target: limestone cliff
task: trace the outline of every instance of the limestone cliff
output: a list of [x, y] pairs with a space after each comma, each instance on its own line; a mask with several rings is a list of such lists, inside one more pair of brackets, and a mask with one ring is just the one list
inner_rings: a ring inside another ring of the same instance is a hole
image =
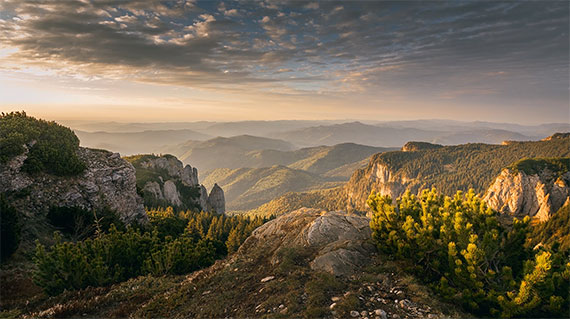
[[113, 209], [124, 222], [129, 223], [136, 221], [140, 222], [146, 220], [146, 215], [141, 197], [136, 193], [136, 185], [135, 170], [131, 164], [121, 158], [119, 154], [106, 151], [83, 148], [77, 150], [79, 158], [86, 164], [86, 171], [76, 176], [56, 176], [44, 173], [30, 175], [21, 171], [23, 164], [27, 157], [27, 151], [23, 154], [15, 157], [4, 165], [0, 166], [0, 193], [7, 193], [12, 205], [28, 219], [34, 219], [47, 213], [51, 207], [79, 207], [89, 210], [100, 210], [107, 208]]
[[214, 211], [221, 214], [225, 214], [225, 203], [223, 190], [219, 186], [215, 185], [209, 196], [205, 187], [199, 184], [198, 173], [197, 169], [183, 163], [174, 156], [170, 155], [138, 155], [125, 158], [134, 165], [137, 173], [137, 186], [144, 199], [144, 204], [149, 207], [168, 206], [172, 206], [181, 209], [201, 210], [208, 211]]
[[[527, 159], [519, 162], [508, 168], [504, 169], [485, 193], [484, 199], [490, 207], [500, 212], [510, 214], [521, 217], [526, 216], [537, 218], [542, 221], [548, 220], [552, 214], [562, 207], [565, 203], [570, 201], [570, 172], [568, 171], [569, 159], [560, 159], [561, 166], [548, 165], [548, 161], [557, 161], [556, 159], [538, 160]], [[521, 169], [521, 166], [526, 166], [526, 169]]]
[[349, 211], [367, 211], [368, 209], [366, 202], [371, 192], [373, 191], [396, 198], [400, 197], [407, 189], [417, 193], [420, 186], [416, 179], [407, 177], [405, 173], [397, 171], [379, 161], [374, 159], [382, 154], [378, 154], [373, 157], [367, 167], [356, 171], [344, 188], [344, 195], [347, 199], [346, 208]]

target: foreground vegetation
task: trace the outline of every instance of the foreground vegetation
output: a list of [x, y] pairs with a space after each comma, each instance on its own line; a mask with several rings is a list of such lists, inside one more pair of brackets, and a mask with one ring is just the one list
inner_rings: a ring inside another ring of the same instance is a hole
[[467, 310], [477, 315], [509, 317], [568, 317], [570, 264], [567, 260], [567, 251], [562, 251], [558, 242], [534, 250], [524, 243], [531, 232], [530, 219], [514, 220], [512, 227], [506, 228], [499, 223], [498, 213], [488, 208], [472, 190], [465, 194], [458, 192], [453, 198], [444, 196], [434, 189], [422, 192], [421, 196], [411, 195], [408, 191], [394, 206], [390, 197], [372, 193], [367, 202], [374, 213], [371, 223], [374, 238], [380, 250], [410, 263], [410, 270], [426, 281], [444, 299], [461, 305]]
[[0, 113], [0, 164], [5, 163], [14, 157], [22, 154], [28, 149], [27, 158], [22, 166], [22, 170], [31, 174], [43, 172], [61, 176], [75, 175], [83, 172], [86, 167], [85, 163], [78, 157], [79, 140], [72, 130], [56, 123], [37, 119], [28, 115], [24, 112]]
[[48, 248], [38, 243], [34, 260], [37, 270], [34, 275], [35, 283], [50, 295], [56, 295], [66, 290], [71, 290], [109, 285], [143, 275], [185, 274], [210, 265], [216, 260], [236, 250], [252, 231], [267, 220], [262, 218], [228, 217], [214, 213], [185, 211], [177, 213], [171, 208], [147, 211], [151, 225], [144, 227], [128, 227], [124, 230], [120, 230], [113, 224], [105, 230], [98, 226], [94, 237], [75, 242], [63, 241], [58, 232], [55, 236], [55, 244]]

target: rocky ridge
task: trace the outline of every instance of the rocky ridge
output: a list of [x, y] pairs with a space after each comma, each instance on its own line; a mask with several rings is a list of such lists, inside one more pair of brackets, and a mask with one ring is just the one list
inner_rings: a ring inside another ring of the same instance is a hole
[[[23, 164], [27, 157], [28, 151], [21, 155], [15, 157], [4, 165], [0, 166], [0, 193], [5, 193], [13, 206], [22, 214], [24, 231], [28, 228], [33, 228], [35, 224], [45, 216], [52, 207], [78, 207], [88, 210], [101, 210], [108, 208], [115, 211], [120, 219], [125, 223], [140, 222], [145, 222], [147, 217], [143, 205], [142, 198], [136, 193], [136, 186], [135, 169], [131, 164], [121, 158], [119, 154], [106, 151], [83, 148], [77, 150], [79, 158], [87, 165], [85, 171], [77, 176], [56, 176], [45, 173], [30, 175], [21, 171]], [[38, 238], [38, 234], [32, 234], [31, 238]]]
[[544, 168], [530, 174], [522, 170], [516, 170], [512, 168], [506, 168], [500, 174], [489, 188], [485, 194], [484, 199], [490, 207], [502, 213], [510, 214], [519, 217], [529, 216], [544, 221], [548, 220], [553, 213], [557, 211], [565, 204], [570, 203], [570, 172], [566, 170], [565, 172], [557, 172], [548, 168]]
[[137, 171], [137, 183], [142, 192], [145, 199], [145, 204], [153, 207], [153, 203], [158, 203], [187, 209], [200, 207], [199, 208], [205, 211], [214, 211], [220, 214], [225, 214], [225, 203], [224, 192], [216, 183], [213, 187], [209, 195], [204, 185], [199, 184], [198, 174], [198, 170], [189, 165], [185, 165], [175, 157], [171, 155], [164, 155], [160, 156], [150, 155], [138, 155], [126, 158], [133, 164]]

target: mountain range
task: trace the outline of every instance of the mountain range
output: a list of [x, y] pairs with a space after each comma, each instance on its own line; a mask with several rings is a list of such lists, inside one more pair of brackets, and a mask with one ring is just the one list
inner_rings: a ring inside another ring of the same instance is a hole
[[189, 147], [195, 147], [196, 143], [218, 137], [253, 136], [283, 140], [272, 146], [265, 145], [261, 148], [254, 143], [246, 148], [252, 150], [282, 150], [279, 145], [284, 142], [292, 144], [296, 148], [351, 143], [387, 147], [400, 147], [408, 141], [421, 141], [448, 145], [470, 143], [482, 143], [499, 144], [505, 140], [538, 140], [559, 131], [570, 131], [570, 125], [565, 123], [553, 123], [538, 125], [526, 125], [503, 123], [479, 122], [465, 122], [442, 120], [417, 120], [412, 121], [377, 122], [307, 121], [270, 121], [212, 122], [143, 123], [87, 122], [69, 122], [81, 141], [82, 146], [108, 149], [126, 155], [145, 153], [161, 153], [170, 152], [181, 156], [189, 149], [184, 149], [184, 143]]

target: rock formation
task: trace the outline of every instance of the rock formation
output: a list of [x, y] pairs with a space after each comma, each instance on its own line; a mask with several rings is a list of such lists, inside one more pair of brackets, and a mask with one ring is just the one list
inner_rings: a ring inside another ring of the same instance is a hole
[[219, 214], [225, 214], [225, 199], [223, 189], [215, 183], [208, 197], [207, 202], [207, 208], [209, 211], [213, 211]]
[[145, 160], [140, 163], [140, 167], [147, 169], [161, 169], [166, 170], [168, 175], [173, 178], [177, 178], [181, 180], [185, 185], [190, 186], [194, 186], [199, 184], [198, 177], [198, 172], [196, 168], [193, 168], [189, 165], [183, 166], [183, 163], [173, 156], [169, 155], [164, 156], [156, 157], [151, 157]]
[[485, 194], [484, 199], [490, 207], [502, 213], [507, 213], [516, 216], [528, 216], [537, 218], [542, 221], [548, 220], [550, 216], [563, 206], [566, 202], [570, 201], [570, 172], [566, 172], [562, 174], [558, 174], [548, 169], [544, 169], [534, 174], [528, 174], [523, 171], [515, 171], [508, 168], [503, 170]]
[[426, 142], [419, 142], [411, 141], [409, 142], [408, 142], [403, 146], [401, 150], [405, 152], [416, 151], [422, 150], [435, 149], [441, 148], [444, 146], [439, 144], [434, 144]]
[[121, 158], [119, 154], [106, 151], [83, 148], [79, 148], [78, 155], [86, 163], [87, 169], [79, 176], [63, 177], [42, 173], [31, 175], [20, 171], [27, 156], [27, 151], [23, 154], [15, 157], [0, 168], [0, 193], [10, 193], [11, 204], [28, 218], [34, 218], [39, 215], [45, 214], [52, 207], [79, 207], [89, 210], [101, 210], [106, 207], [116, 211], [121, 220], [127, 223], [146, 220], [146, 215], [141, 197], [136, 193], [136, 180], [134, 167], [129, 163]]
[[413, 178], [409, 178], [400, 172], [395, 172], [385, 165], [379, 162], [374, 160], [375, 155], [371, 160], [367, 167], [356, 171], [344, 188], [345, 196], [347, 198], [346, 209], [349, 211], [367, 211], [368, 209], [366, 202], [369, 196], [372, 191], [378, 192], [384, 195], [388, 195], [394, 199], [399, 197], [407, 190], [417, 192], [420, 186], [419, 182]]
[[275, 265], [280, 262], [278, 248], [288, 247], [296, 249], [309, 249], [312, 253], [310, 259], [310, 267], [315, 270], [325, 271], [335, 275], [350, 275], [366, 262], [370, 256], [375, 251], [375, 247], [370, 243], [371, 233], [368, 220], [365, 216], [349, 215], [342, 211], [328, 212], [316, 209], [303, 208], [278, 217], [256, 229], [240, 248], [239, 253], [245, 255], [252, 253], [250, 250], [260, 251], [270, 255], [271, 263]]
[[225, 202], [223, 190], [216, 184], [209, 195], [205, 187], [199, 184], [198, 173], [197, 169], [188, 165], [184, 166], [182, 162], [172, 155], [164, 155], [160, 156], [150, 155], [138, 155], [127, 158], [141, 174], [137, 182], [145, 200], [145, 205], [152, 206], [164, 206], [168, 205], [184, 209], [201, 209], [205, 211], [214, 211], [220, 214], [225, 214]]

